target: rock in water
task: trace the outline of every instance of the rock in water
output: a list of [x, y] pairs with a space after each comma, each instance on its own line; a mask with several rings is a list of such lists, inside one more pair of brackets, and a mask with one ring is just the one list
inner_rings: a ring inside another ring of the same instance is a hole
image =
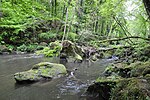
[[15, 73], [14, 76], [14, 77], [17, 83], [18, 82], [33, 82], [38, 81], [42, 79], [50, 79], [59, 77], [64, 75], [68, 73], [67, 72], [65, 66], [61, 64], [52, 63], [48, 62], [43, 62], [39, 63], [33, 66], [33, 68], [27, 71]]

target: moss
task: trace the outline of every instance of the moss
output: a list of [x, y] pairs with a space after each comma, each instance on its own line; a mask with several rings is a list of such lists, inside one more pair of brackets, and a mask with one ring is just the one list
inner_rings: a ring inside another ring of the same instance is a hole
[[143, 83], [143, 79], [132, 78], [130, 79], [119, 80], [121, 81], [117, 83], [115, 88], [112, 89], [111, 96], [111, 100], [146, 100], [146, 98], [148, 95], [147, 96], [148, 91], [146, 92], [145, 92], [147, 89], [147, 87], [141, 87], [147, 84], [150, 84], [148, 83]]
[[112, 51], [107, 51], [105, 52], [104, 53], [104, 58], [111, 58], [113, 54], [112, 55]]
[[138, 45], [133, 45], [132, 47], [124, 48], [120, 48], [116, 49], [113, 55], [115, 55], [119, 57], [120, 58], [128, 58], [126, 60], [130, 62], [128, 63], [131, 63], [135, 61], [135, 60], [144, 61], [148, 61], [150, 57], [150, 45], [146, 43]]
[[142, 73], [143, 77], [144, 76], [148, 74], [150, 74], [150, 67], [148, 67], [144, 69]]
[[52, 42], [49, 44], [49, 47], [44, 47], [44, 49], [42, 50], [37, 51], [36, 54], [42, 54], [46, 56], [47, 57], [52, 57], [57, 56], [55, 57], [60, 56], [61, 58], [65, 58], [63, 57], [67, 58], [67, 57], [69, 58], [70, 56], [74, 58], [74, 59], [78, 61], [82, 61], [83, 60], [82, 55], [83, 57], [83, 50], [79, 47], [77, 46], [73, 43], [71, 41], [65, 40], [62, 44], [58, 41]]
[[98, 96], [99, 100], [109, 100], [111, 91], [111, 89], [115, 86], [118, 81], [117, 77], [116, 79], [111, 78], [107, 78], [103, 77], [104, 78], [98, 78], [95, 83], [89, 86], [87, 90], [87, 93], [91, 95], [92, 94], [97, 94], [99, 97]]
[[53, 67], [52, 63], [48, 62], [42, 62], [40, 63], [39, 63], [35, 65], [34, 65], [32, 69], [38, 69], [42, 67], [43, 66], [45, 66], [49, 68]]
[[141, 44], [134, 49], [133, 52], [134, 52], [133, 55], [134, 57], [138, 58], [139, 61], [148, 61], [150, 57], [150, 45], [146, 43], [147, 44]]
[[137, 61], [138, 62], [133, 63], [129, 65], [128, 65], [121, 63], [121, 66], [118, 62], [118, 64], [110, 65], [105, 69], [105, 75], [108, 76], [113, 75], [111, 74], [116, 74], [122, 77], [126, 77], [126, 78], [130, 77], [134, 77], [145, 76], [146, 74], [150, 74], [150, 62], [149, 61], [145, 62], [141, 62]]
[[120, 63], [117, 64], [109, 65], [105, 70], [105, 74], [106, 76], [117, 75], [125, 78], [126, 76], [126, 78], [131, 76], [130, 75], [131, 68], [126, 67], [125, 68], [126, 64]]
[[53, 49], [57, 51], [57, 50], [60, 51], [61, 51], [62, 47], [59, 41], [54, 41], [56, 42], [51, 42], [49, 45], [51, 49]]
[[60, 45], [59, 41], [54, 41], [56, 42], [51, 42], [49, 45], [49, 47], [44, 47], [44, 49], [42, 50], [36, 51], [36, 54], [43, 54], [47, 57], [52, 57], [56, 56], [56, 57], [60, 55], [60, 52], [62, 48], [61, 43]]
[[63, 45], [61, 53], [65, 54], [67, 57], [71, 56], [72, 57], [76, 60], [79, 61], [77, 60], [82, 61], [83, 57], [82, 59], [83, 55], [83, 51], [82, 48], [81, 48], [77, 46], [73, 43], [71, 41], [65, 40], [64, 42], [63, 40], [62, 47]]
[[40, 77], [39, 77], [37, 72], [33, 70], [28, 70], [30, 71], [16, 73], [14, 76], [15, 80], [18, 81], [24, 81], [22, 80], [31, 81], [36, 81], [42, 78]]
[[96, 82], [105, 83], [103, 82], [112, 83], [117, 83], [121, 78], [117, 76], [111, 76], [107, 77], [100, 77], [96, 79]]
[[132, 65], [128, 66], [132, 68], [131, 73], [131, 77], [132, 77], [135, 76], [133, 77], [137, 76], [135, 77], [140, 76], [145, 76], [145, 75], [150, 73], [150, 62], [148, 61], [146, 62], [138, 62], [134, 64], [130, 64]]
[[67, 72], [65, 66], [61, 64], [57, 64], [48, 62], [41, 62], [41, 63], [34, 65], [33, 68], [28, 71], [23, 72], [19, 72], [14, 75], [15, 80], [18, 81], [37, 81], [44, 78], [51, 78], [58, 77], [60, 74], [61, 76], [67, 74]]
[[83, 60], [81, 56], [80, 55], [76, 53], [75, 55], [75, 59], [81, 61]]
[[126, 56], [124, 54], [126, 50], [123, 48], [118, 48], [114, 53], [114, 55], [121, 57]]
[[150, 78], [150, 74], [147, 74], [144, 76]]
[[[145, 57], [149, 57], [149, 46], [145, 46], [137, 49], [139, 49], [139, 51], [136, 50], [135, 53], [137, 53], [136, 56], [133, 55], [133, 57], [139, 57], [136, 59], [139, 60], [140, 58], [140, 61], [131, 61], [134, 62], [129, 65], [126, 64], [121, 62], [122, 63], [116, 63], [108, 66], [105, 70], [105, 74], [107, 77], [102, 78], [98, 78], [95, 82], [101, 85], [98, 85], [100, 88], [97, 87], [97, 92], [98, 90], [99, 94], [109, 94], [106, 92], [111, 92], [109, 100], [149, 100], [150, 92], [150, 61], [145, 60], [141, 60], [143, 56]], [[107, 87], [108, 87], [108, 82], [109, 83], [113, 83], [114, 82], [116, 83], [112, 86], [109, 84], [110, 87], [109, 88], [111, 88], [110, 91], [104, 91], [102, 87], [102, 86]], [[134, 50], [129, 49], [125, 51], [128, 54], [125, 56], [129, 56], [134, 53], [133, 52]], [[122, 54], [122, 58], [124, 55], [124, 51], [121, 51], [124, 49], [119, 49], [120, 51], [121, 52], [115, 51], [121, 54], [117, 54], [119, 55]], [[131, 59], [129, 58], [130, 61], [132, 58], [131, 56]], [[141, 62], [144, 61], [146, 62]], [[131, 52], [128, 52], [129, 51]], [[107, 84], [104, 84], [105, 83]], [[100, 89], [102, 90], [99, 90]]]

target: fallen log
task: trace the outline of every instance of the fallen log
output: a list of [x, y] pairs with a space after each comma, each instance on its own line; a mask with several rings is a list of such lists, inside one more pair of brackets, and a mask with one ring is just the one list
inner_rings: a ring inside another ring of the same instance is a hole
[[103, 52], [108, 51], [121, 48], [130, 48], [131, 46], [118, 45], [117, 47], [117, 45], [114, 47], [109, 47], [105, 48], [107, 47], [102, 47], [98, 48], [99, 53], [100, 52], [103, 51], [105, 51]]
[[97, 43], [101, 43], [108, 42], [117, 41], [129, 39], [133, 38], [134, 39], [142, 39], [148, 41], [150, 41], [150, 38], [146, 38], [137, 36], [132, 36], [130, 37], [118, 38], [109, 39], [100, 41], [96, 41]]

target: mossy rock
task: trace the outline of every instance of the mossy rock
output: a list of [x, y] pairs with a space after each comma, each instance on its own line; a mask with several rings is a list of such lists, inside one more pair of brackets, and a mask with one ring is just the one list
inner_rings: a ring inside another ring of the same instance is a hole
[[83, 56], [84, 51], [81, 49], [83, 48], [81, 48], [73, 43], [73, 42], [66, 40], [62, 42], [62, 47], [61, 54], [65, 54], [67, 58], [72, 57], [76, 60], [78, 61], [82, 61], [84, 59], [82, 58]]
[[131, 75], [130, 71], [133, 70], [129, 67], [130, 68], [126, 67], [125, 68], [126, 64], [120, 63], [117, 64], [114, 64], [110, 65], [106, 68], [104, 73], [106, 77], [107, 76], [116, 75], [126, 78], [130, 77], [130, 73]]
[[106, 68], [105, 73], [106, 76], [111, 76], [112, 74], [116, 74], [120, 76], [125, 78], [132, 77], [136, 77], [145, 76], [146, 74], [150, 74], [150, 61], [144, 62], [136, 61], [138, 62], [133, 63], [129, 65], [126, 65], [122, 63], [121, 62], [122, 66], [118, 64], [119, 65], [115, 64], [117, 65], [110, 65]]
[[145, 76], [146, 74], [150, 74], [150, 61], [146, 61], [148, 62], [137, 62], [130, 65], [129, 67], [132, 68], [131, 73], [131, 77]]
[[92, 96], [97, 95], [99, 99], [97, 100], [109, 100], [111, 94], [109, 93], [111, 93], [111, 89], [114, 88], [117, 83], [119, 78], [116, 77], [115, 79], [113, 78], [109, 78], [101, 77], [103, 78], [98, 78], [95, 83], [89, 86], [86, 92], [87, 96], [90, 95], [94, 95]]
[[150, 98], [150, 77], [140, 78], [123, 78], [116, 76], [118, 77], [114, 76], [110, 76], [112, 77], [107, 77], [99, 78], [95, 81], [97, 82], [93, 84], [88, 87], [87, 92], [90, 95], [97, 93], [99, 100], [150, 100], [146, 98]]
[[144, 76], [150, 78], [150, 74], [147, 74]]
[[111, 58], [113, 54], [113, 51], [108, 51], [104, 52], [104, 58]]
[[144, 79], [132, 78], [128, 78], [130, 79], [119, 80], [121, 81], [117, 83], [115, 87], [115, 88], [112, 89], [111, 94], [111, 100], [147, 100], [147, 99], [150, 95], [150, 80], [147, 78], [148, 79], [144, 78], [146, 79], [142, 78]]
[[85, 52], [81, 49], [83, 48], [81, 48], [73, 43], [73, 42], [66, 40], [64, 40], [61, 44], [59, 41], [51, 42], [49, 45], [49, 47], [44, 47], [44, 49], [42, 50], [37, 51], [36, 54], [42, 54], [47, 57], [54, 57], [54, 56], [56, 57], [60, 56], [60, 58], [66, 58], [73, 57], [74, 59], [78, 61], [82, 61], [83, 60], [82, 56], [83, 58], [83, 52]]
[[62, 48], [61, 42], [60, 44], [59, 41], [54, 41], [56, 42], [51, 42], [49, 45], [49, 47], [44, 47], [43, 50], [36, 51], [36, 54], [39, 54], [37, 55], [42, 54], [47, 57], [54, 57], [55, 55], [55, 57], [59, 56]]
[[94, 84], [89, 86], [86, 92], [87, 96], [90, 95], [91, 97], [91, 95], [95, 96], [95, 95], [100, 97], [98, 97], [99, 99], [97, 100], [109, 100], [110, 96], [111, 88], [112, 88], [112, 84], [113, 84], [115, 83], [111, 83], [103, 82], [104, 83], [96, 82], [98, 83], [94, 83]]
[[64, 75], [68, 73], [67, 72], [65, 66], [61, 64], [52, 63], [48, 62], [43, 62], [39, 63], [33, 66], [33, 68], [27, 71], [15, 73], [14, 76], [14, 77], [17, 82], [30, 81], [32, 82], [41, 80], [42, 79], [50, 79], [59, 77]]
[[133, 56], [139, 60], [140, 61], [148, 61], [150, 57], [150, 45], [149, 44], [145, 44], [143, 45], [138, 46], [140, 47], [135, 48], [135, 50], [133, 50], [134, 54], [133, 52]]

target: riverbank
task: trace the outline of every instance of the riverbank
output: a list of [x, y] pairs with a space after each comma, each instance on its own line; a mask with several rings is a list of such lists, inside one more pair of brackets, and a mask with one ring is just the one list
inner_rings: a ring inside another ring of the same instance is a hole
[[150, 47], [149, 43], [147, 43], [142, 45], [130, 47], [126, 49], [122, 49], [116, 50], [114, 54], [119, 58], [112, 64], [108, 66], [107, 67], [104, 72], [104, 77], [101, 77], [97, 78], [96, 82], [90, 86], [88, 87], [87, 92], [89, 94], [93, 94], [93, 95], [97, 94], [98, 95], [100, 100], [110, 100], [108, 99], [117, 100], [141, 100], [149, 100], [150, 98], [150, 58]]

